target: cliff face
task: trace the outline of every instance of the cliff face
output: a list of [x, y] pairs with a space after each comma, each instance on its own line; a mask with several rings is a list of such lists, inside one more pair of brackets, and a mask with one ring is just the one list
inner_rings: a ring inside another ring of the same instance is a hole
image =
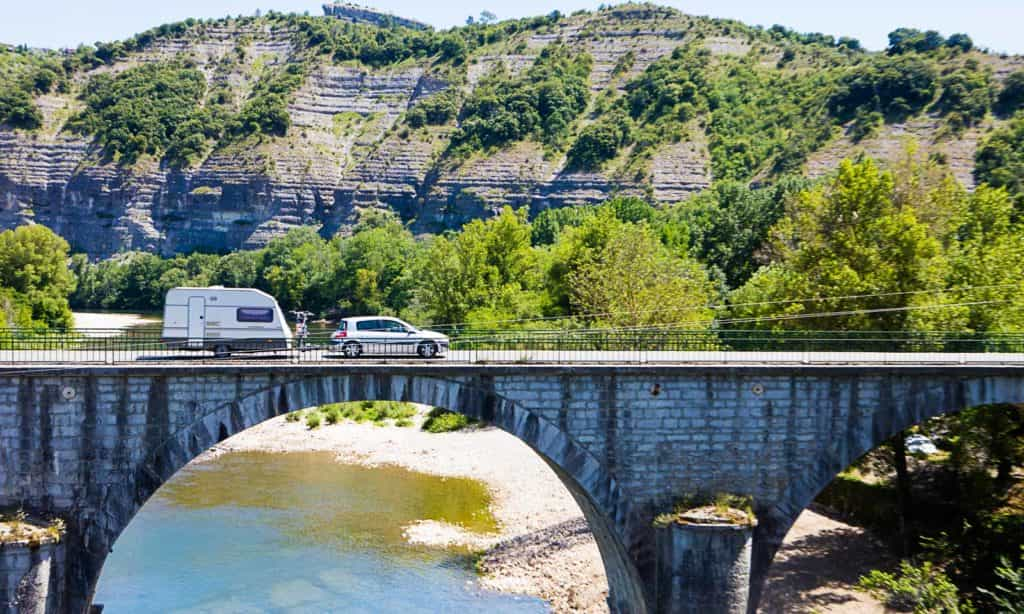
[[[0, 227], [35, 222], [54, 228], [77, 249], [98, 257], [135, 249], [167, 254], [257, 247], [299, 225], [319, 225], [325, 235], [347, 231], [364, 208], [390, 208], [410, 222], [415, 232], [437, 232], [492, 213], [504, 205], [529, 206], [534, 213], [549, 207], [597, 203], [614, 194], [638, 194], [668, 204], [680, 202], [711, 184], [708, 143], [699, 125], [687, 130], [687, 138], [657, 147], [641, 167], [612, 164], [599, 173], [567, 171], [564, 155], [547, 153], [539, 143], [521, 142], [456, 163], [442, 158], [456, 123], [417, 130], [403, 129], [402, 115], [420, 100], [454, 86], [468, 90], [499, 61], [514, 72], [529, 66], [543, 47], [557, 40], [589, 53], [594, 60], [589, 84], [595, 99], [604, 92], [621, 93], [626, 81], [695, 36], [698, 20], [670, 10], [644, 6], [577, 15], [540, 30], [525, 32], [499, 46], [485, 47], [468, 60], [458, 84], [426, 62], [407, 62], [383, 69], [319, 59], [288, 107], [292, 123], [287, 137], [268, 139], [253, 147], [218, 147], [192, 168], [173, 172], [156, 160], [142, 160], [129, 168], [102, 161], [92, 139], [69, 133], [63, 125], [82, 105], [75, 93], [41, 96], [37, 101], [45, 119], [43, 128], [31, 132], [0, 127]], [[121, 62], [76, 77], [76, 92], [97, 71], [118, 71], [147, 62], [187, 59], [204, 72], [210, 84], [228, 84], [240, 101], [253, 86], [259, 66], [295, 61], [290, 32], [256, 27], [241, 30], [223, 26], [178, 38], [162, 38]], [[970, 131], [963, 137], [943, 137], [934, 121], [921, 120], [902, 129], [947, 152], [954, 169], [967, 182], [979, 130]], [[855, 145], [840, 134], [809, 158], [810, 174], [826, 173], [834, 160], [860, 150], [892, 156], [901, 126], [893, 126], [870, 141]], [[720, 35], [701, 34], [702, 44], [715, 56], [748, 54], [753, 44], [746, 36], [729, 36], [725, 27]], [[759, 41], [763, 62], [773, 66], [782, 51]], [[227, 56], [245, 57], [228, 68]]]

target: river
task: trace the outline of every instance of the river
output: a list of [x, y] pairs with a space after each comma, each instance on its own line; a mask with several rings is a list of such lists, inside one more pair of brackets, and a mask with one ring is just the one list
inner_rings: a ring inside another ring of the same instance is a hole
[[548, 612], [547, 604], [537, 599], [483, 591], [476, 586], [471, 557], [467, 553], [407, 545], [401, 527], [419, 519], [451, 522], [476, 531], [494, 530], [486, 486], [475, 480], [437, 477], [394, 467], [369, 468], [337, 463], [329, 453], [291, 453], [283, 454], [234, 452], [183, 469], [148, 502], [117, 541], [101, 576], [95, 601], [105, 605], [105, 614], [148, 612], [266, 612], [468, 612], [523, 613]]

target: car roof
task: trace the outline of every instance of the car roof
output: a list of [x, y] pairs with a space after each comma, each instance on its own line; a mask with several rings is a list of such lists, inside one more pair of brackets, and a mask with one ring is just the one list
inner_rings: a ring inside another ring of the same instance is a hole
[[343, 320], [348, 321], [356, 322], [361, 321], [382, 319], [399, 320], [398, 318], [391, 316], [358, 316], [356, 317], [351, 317], [343, 318]]

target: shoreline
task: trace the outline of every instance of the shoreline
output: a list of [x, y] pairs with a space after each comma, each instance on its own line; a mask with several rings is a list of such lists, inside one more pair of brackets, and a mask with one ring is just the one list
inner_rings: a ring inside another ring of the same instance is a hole
[[[281, 415], [221, 442], [193, 461], [199, 463], [229, 452], [330, 452], [338, 463], [372, 466], [392, 465], [437, 476], [470, 478], [484, 482], [491, 494], [490, 510], [500, 526], [496, 534], [477, 534], [447, 523], [420, 520], [401, 528], [408, 543], [439, 547], [463, 547], [477, 553], [478, 584], [484, 589], [538, 597], [547, 602], [553, 612], [607, 614], [607, 583], [600, 553], [580, 508], [556, 475], [536, 453], [518, 439], [494, 427], [471, 426], [459, 431], [433, 434], [420, 430], [427, 410], [421, 407], [409, 427], [343, 421], [309, 430], [304, 421], [288, 422]], [[759, 610], [772, 614], [784, 612], [879, 613], [887, 611], [874, 598], [853, 588], [860, 574], [892, 563], [881, 547], [861, 529], [847, 525], [810, 508], [799, 517], [776, 556]]]

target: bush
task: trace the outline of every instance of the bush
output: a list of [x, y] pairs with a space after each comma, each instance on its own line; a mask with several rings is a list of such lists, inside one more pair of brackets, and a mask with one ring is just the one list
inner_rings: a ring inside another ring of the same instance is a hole
[[422, 429], [431, 433], [439, 433], [457, 431], [467, 426], [470, 422], [466, 416], [439, 408], [435, 408], [428, 414], [428, 418], [423, 424]]
[[599, 121], [584, 128], [568, 153], [568, 164], [571, 168], [590, 169], [596, 169], [604, 162], [613, 158], [617, 155], [619, 148], [631, 142], [632, 138], [632, 122], [623, 112], [609, 114]]
[[310, 412], [306, 417], [306, 424], [309, 429], [315, 429], [319, 427], [321, 423], [321, 418], [318, 412]]
[[0, 89], [0, 124], [7, 124], [13, 127], [31, 130], [42, 126], [43, 117], [32, 99], [26, 92], [15, 89]]
[[929, 562], [924, 562], [919, 567], [903, 560], [898, 574], [874, 570], [859, 579], [858, 586], [863, 589], [884, 600], [886, 605], [898, 611], [914, 612], [918, 614], [957, 614], [974, 611], [969, 601], [961, 601], [957, 588], [942, 571], [936, 568]]
[[303, 411], [294, 411], [286, 414], [285, 418], [286, 422], [298, 422], [302, 420], [303, 415]]
[[833, 116], [843, 121], [852, 120], [860, 110], [879, 112], [889, 119], [900, 119], [916, 113], [932, 102], [935, 95], [938, 76], [934, 64], [930, 60], [915, 56], [881, 57], [871, 62], [866, 62], [856, 67], [840, 80], [838, 88], [828, 101], [828, 107]]
[[963, 128], [972, 126], [985, 117], [994, 102], [995, 94], [989, 73], [981, 70], [964, 68], [950, 73], [942, 77], [939, 82], [942, 88], [942, 93], [936, 105], [939, 111], [950, 116], [957, 115]]
[[407, 123], [414, 128], [419, 128], [425, 125], [444, 125], [451, 121], [458, 112], [457, 102], [455, 93], [450, 89], [426, 98], [410, 109], [406, 118]]
[[1024, 70], [1019, 70], [1007, 76], [1004, 82], [997, 101], [997, 109], [1001, 114], [1009, 116], [1018, 110], [1024, 107]]

